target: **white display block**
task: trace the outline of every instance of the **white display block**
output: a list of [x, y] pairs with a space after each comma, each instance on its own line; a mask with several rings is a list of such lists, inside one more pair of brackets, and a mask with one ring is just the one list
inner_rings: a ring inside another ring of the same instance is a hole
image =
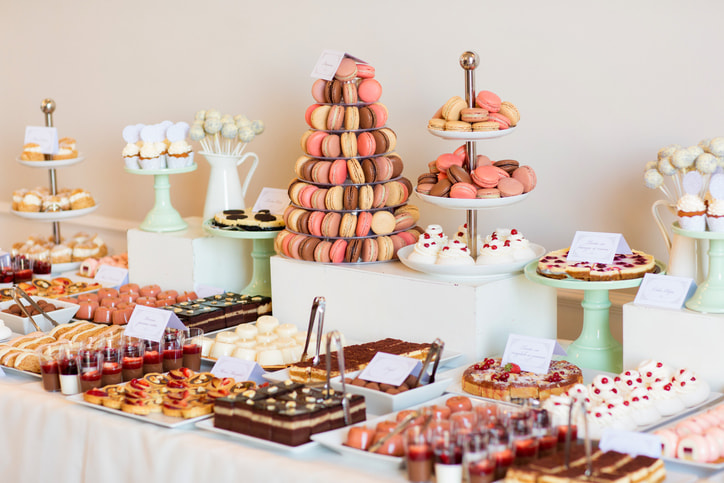
[[556, 306], [556, 289], [528, 281], [523, 274], [495, 279], [468, 281], [451, 281], [439, 279], [412, 270], [397, 262], [357, 265], [338, 265], [313, 263], [273, 256], [271, 262], [273, 313], [283, 323], [291, 322], [306, 329], [314, 296], [322, 296], [326, 298], [325, 331], [338, 330], [349, 340], [368, 341], [391, 337], [417, 342], [431, 342], [438, 337], [444, 341], [446, 350], [463, 353], [469, 361], [492, 355], [502, 355], [509, 333], [517, 333], [537, 337], [556, 338], [557, 327]]
[[721, 346], [724, 339], [724, 314], [706, 314], [685, 309], [679, 310], [656, 308], [637, 305], [633, 303], [623, 305], [623, 369], [635, 368], [642, 360], [650, 359], [659, 360], [676, 368], [689, 368], [709, 383], [714, 391], [720, 392], [724, 390], [724, 351]]
[[162, 289], [191, 290], [197, 285], [202, 284], [239, 292], [250, 282], [252, 270], [252, 260], [251, 255], [252, 241], [216, 237], [206, 234], [201, 227], [203, 220], [199, 217], [184, 218], [189, 227], [181, 231], [161, 233], [145, 231], [136, 228], [128, 230], [127, 241], [129, 264], [129, 280], [142, 286], [148, 284], [159, 284]]

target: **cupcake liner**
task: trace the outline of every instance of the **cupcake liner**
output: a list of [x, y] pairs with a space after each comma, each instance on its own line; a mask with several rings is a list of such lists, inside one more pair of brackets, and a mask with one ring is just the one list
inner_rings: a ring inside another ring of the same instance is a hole
[[167, 156], [167, 167], [170, 169], [182, 168], [188, 166], [187, 157], [183, 157]]
[[150, 170], [165, 169], [166, 167], [166, 157], [167, 156], [163, 155], [155, 158], [140, 159], [140, 168]]
[[125, 166], [130, 169], [140, 169], [139, 160], [139, 156], [133, 156], [131, 157], [124, 157]]
[[708, 215], [706, 221], [709, 231], [716, 232], [724, 232], [724, 217], [710, 217]]
[[685, 230], [694, 231], [705, 231], [706, 225], [705, 215], [697, 215], [695, 216], [680, 216], [679, 221], [680, 227]]

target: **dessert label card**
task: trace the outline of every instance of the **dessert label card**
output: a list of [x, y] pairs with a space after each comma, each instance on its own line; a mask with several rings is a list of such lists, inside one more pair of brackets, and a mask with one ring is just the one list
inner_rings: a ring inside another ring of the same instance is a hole
[[134, 310], [129, 320], [124, 332], [126, 336], [136, 337], [153, 341], [160, 342], [164, 332], [167, 327], [183, 330], [186, 328], [177, 316], [172, 311], [168, 310], [145, 306], [137, 305]]
[[366, 63], [363, 61], [353, 56], [343, 52], [325, 49], [320, 56], [311, 74], [311, 77], [316, 78], [320, 78], [326, 80], [332, 80], [341, 62], [346, 56], [358, 62]]
[[415, 371], [419, 372], [422, 365], [421, 361], [416, 359], [382, 352], [378, 352], [359, 375], [360, 378], [369, 381], [388, 384], [398, 386], [403, 383], [408, 376]]
[[572, 242], [567, 259], [570, 262], [585, 262], [610, 264], [613, 260], [616, 253], [627, 254], [632, 253], [622, 234], [618, 233], [591, 232], [581, 231], [577, 231]]
[[290, 201], [287, 190], [283, 189], [264, 187], [262, 190], [253, 207], [253, 211], [258, 211], [263, 209], [267, 209], [274, 214], [282, 214], [287, 206], [289, 205]]
[[603, 451], [616, 451], [622, 453], [627, 453], [633, 455], [642, 455], [654, 458], [661, 458], [661, 439], [657, 436], [653, 434], [648, 434], [609, 428], [605, 430], [599, 443], [599, 448]]
[[647, 306], [671, 309], [679, 309], [683, 308], [684, 304], [694, 293], [697, 287], [693, 279], [685, 277], [680, 277], [668, 275], [646, 273], [633, 302], [637, 305]]
[[501, 362], [503, 366], [509, 363], [517, 364], [521, 370], [535, 373], [544, 374], [548, 372], [551, 360], [553, 355], [566, 355], [566, 353], [556, 340], [531, 337], [517, 334], [511, 334], [508, 338], [503, 356]]
[[128, 269], [106, 265], [100, 265], [93, 280], [99, 283], [116, 288], [128, 283]]
[[222, 378], [225, 377], [234, 378], [237, 382], [251, 380], [260, 384], [266, 381], [262, 375], [266, 372], [255, 362], [227, 356], [221, 356], [216, 362], [210, 371], [214, 376]]
[[58, 154], [58, 138], [57, 129], [52, 127], [26, 126], [24, 144], [33, 143], [38, 144], [42, 153], [47, 154]]

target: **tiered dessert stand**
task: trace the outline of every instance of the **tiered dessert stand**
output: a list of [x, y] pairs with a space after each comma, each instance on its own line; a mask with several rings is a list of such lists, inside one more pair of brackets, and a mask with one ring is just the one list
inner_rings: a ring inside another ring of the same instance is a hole
[[691, 310], [708, 313], [724, 313], [724, 233], [720, 232], [700, 231], [693, 231], [682, 229], [676, 221], [672, 226], [672, 230], [679, 235], [698, 240], [709, 240], [709, 267], [707, 277], [698, 287], [694, 295], [684, 305]]
[[[13, 211], [14, 214], [20, 217], [38, 221], [51, 222], [53, 227], [53, 242], [56, 244], [61, 244], [60, 221], [79, 217], [90, 213], [98, 209], [98, 204], [91, 207], [77, 210], [28, 212]], [[57, 183], [56, 168], [70, 166], [79, 163], [85, 159], [80, 153], [77, 158], [58, 160], [52, 160], [52, 155], [46, 155], [46, 161], [28, 161], [18, 158], [17, 162], [25, 166], [36, 168], [47, 169], [49, 173], [50, 187], [50, 191], [51, 195], [57, 195]], [[56, 108], [56, 104], [52, 99], [46, 98], [41, 103], [41, 109], [45, 116], [45, 121], [46, 127], [53, 127], [53, 113]], [[52, 267], [54, 272], [64, 271], [70, 269], [69, 264], [57, 264]]]
[[[417, 196], [424, 201], [443, 208], [467, 211], [467, 245], [473, 259], [477, 259], [477, 211], [487, 209], [493, 209], [517, 203], [526, 199], [529, 193], [516, 196], [493, 199], [466, 199], [446, 198], [421, 194], [416, 191]], [[473, 278], [509, 276], [522, 270], [523, 264], [484, 265], [465, 267], [456, 267], [449, 270], [431, 265], [427, 267], [423, 265], [418, 265], [407, 262], [406, 257], [413, 248], [406, 247], [401, 252], [400, 260], [409, 267], [430, 274], [444, 274], [450, 276], [464, 276]], [[515, 126], [504, 130], [479, 132], [457, 132], [428, 129], [431, 134], [447, 140], [465, 141], [468, 163], [468, 170], [472, 174], [476, 167], [476, 141], [501, 137], [510, 134], [516, 130]], [[479, 66], [479, 59], [476, 53], [468, 51], [462, 54], [460, 58], [460, 64], [465, 72], [465, 100], [469, 107], [475, 107], [475, 81], [474, 70]], [[533, 246], [537, 256], [541, 256], [543, 248], [538, 246]]]

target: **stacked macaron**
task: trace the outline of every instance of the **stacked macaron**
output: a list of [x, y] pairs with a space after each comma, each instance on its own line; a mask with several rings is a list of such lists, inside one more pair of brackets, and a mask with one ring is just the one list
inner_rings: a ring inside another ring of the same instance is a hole
[[436, 112], [428, 124], [429, 129], [440, 131], [475, 132], [494, 131], [508, 129], [516, 126], [520, 119], [520, 114], [516, 106], [507, 101], [502, 101], [498, 95], [489, 91], [480, 91], [475, 98], [475, 107], [470, 107], [462, 97], [456, 96], [452, 97], [440, 108]]
[[493, 162], [485, 155], [478, 155], [475, 169], [470, 172], [465, 145], [462, 145], [452, 153], [444, 153], [428, 164], [429, 172], [419, 175], [416, 189], [418, 193], [428, 195], [441, 197], [475, 199], [486, 199], [516, 196], [529, 192], [535, 187], [537, 179], [534, 171], [529, 165], [520, 166], [519, 161], [508, 159]]
[[403, 161], [395, 151], [397, 140], [395, 132], [387, 126], [388, 109], [379, 101], [383, 88], [375, 76], [375, 68], [345, 56], [332, 80], [318, 79], [312, 85], [312, 95], [315, 101], [305, 112], [305, 120], [309, 128], [301, 137], [302, 154], [295, 163], [295, 177], [287, 188], [291, 203], [284, 213], [286, 228], [275, 239], [275, 251], [285, 256], [302, 260], [326, 263], [351, 263], [385, 261], [395, 258], [399, 248], [415, 243], [421, 232], [415, 228], [420, 215], [416, 206], [406, 204], [414, 185], [406, 178], [402, 177]]

